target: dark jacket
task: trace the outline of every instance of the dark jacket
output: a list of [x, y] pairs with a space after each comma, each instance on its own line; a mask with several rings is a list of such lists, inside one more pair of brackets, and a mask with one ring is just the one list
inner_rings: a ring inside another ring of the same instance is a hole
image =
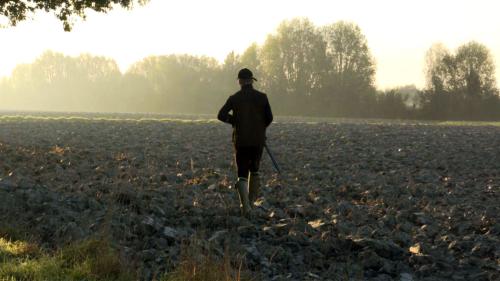
[[[220, 110], [218, 114], [218, 119], [233, 126], [233, 141], [235, 145], [240, 147], [247, 146], [263, 146], [266, 138], [265, 133], [267, 127], [271, 124], [273, 117], [270, 105], [266, 94], [260, 92], [256, 90], [250, 85], [244, 85], [241, 90], [230, 96], [224, 105]], [[229, 113], [232, 109], [232, 115]]]

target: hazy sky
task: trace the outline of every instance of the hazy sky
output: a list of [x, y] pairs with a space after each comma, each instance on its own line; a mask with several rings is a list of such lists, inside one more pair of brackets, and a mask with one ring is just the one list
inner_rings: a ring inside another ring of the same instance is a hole
[[377, 62], [376, 85], [381, 88], [410, 84], [424, 85], [423, 68], [425, 51], [435, 42], [442, 42], [451, 49], [471, 40], [475, 40], [486, 45], [493, 53], [497, 67], [497, 80], [500, 82], [500, 6], [500, 1], [494, 0], [351, 0], [261, 0], [245, 1], [223, 0], [180, 0], [176, 1], [152, 0], [149, 4], [129, 11], [120, 9], [104, 14], [90, 13], [86, 21], [77, 21], [71, 33], [65, 33], [60, 23], [51, 14], [39, 13], [33, 18], [14, 27], [0, 29], [0, 76], [9, 75], [16, 64], [31, 62], [45, 50], [50, 49], [72, 55], [77, 55], [83, 52], [113, 57], [124, 72], [131, 63], [150, 55], [181, 53], [212, 56], [222, 61], [229, 51], [243, 52], [253, 41], [262, 44], [269, 33], [273, 33], [282, 20], [297, 17], [307, 17], [318, 26], [342, 20], [353, 21], [359, 25], [367, 38], [370, 49]]

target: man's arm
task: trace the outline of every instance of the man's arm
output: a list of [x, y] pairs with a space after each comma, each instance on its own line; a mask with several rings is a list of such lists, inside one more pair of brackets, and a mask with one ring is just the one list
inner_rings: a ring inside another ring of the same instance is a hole
[[265, 115], [265, 117], [266, 127], [270, 125], [271, 124], [273, 120], [273, 116], [269, 101], [268, 100], [266, 95], [266, 103], [264, 111]]
[[232, 104], [230, 98], [228, 98], [228, 99], [226, 102], [220, 110], [217, 117], [220, 121], [234, 125], [233, 114], [232, 116], [229, 112], [234, 108], [232, 108]]

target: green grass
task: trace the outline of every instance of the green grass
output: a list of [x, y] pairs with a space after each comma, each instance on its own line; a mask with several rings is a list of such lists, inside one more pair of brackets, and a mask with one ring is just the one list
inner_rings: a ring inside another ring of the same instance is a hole
[[[39, 247], [37, 243], [31, 242], [26, 233], [18, 229], [3, 225], [0, 229], [0, 281], [109, 281], [115, 281], [139, 280], [133, 265], [124, 263], [120, 258], [119, 252], [110, 245], [107, 239], [97, 238], [76, 242], [58, 250], [50, 251]], [[212, 255], [210, 250], [203, 247], [198, 239], [193, 240], [183, 246], [180, 262], [174, 270], [154, 279], [156, 281], [257, 281], [258, 277], [251, 278], [249, 272], [244, 269], [244, 258], [232, 256], [227, 248], [222, 258]]]
[[[92, 239], [76, 243], [51, 253], [41, 249], [34, 243], [10, 240], [6, 238], [0, 238], [0, 281], [49, 281], [73, 281], [111, 281], [118, 280], [122, 281], [137, 280], [137, 276], [125, 265], [120, 261], [118, 252], [112, 248], [105, 240]], [[228, 254], [221, 260], [207, 254], [203, 254], [197, 249], [191, 248], [183, 254], [181, 262], [175, 270], [157, 279], [159, 281], [248, 281], [257, 279], [250, 279], [247, 273], [242, 270], [243, 264], [242, 259], [234, 260], [228, 259]]]
[[441, 122], [436, 122], [437, 125], [446, 126], [500, 126], [500, 121], [439, 121]]
[[101, 280], [105, 281], [120, 280], [136, 280], [135, 274], [129, 270], [127, 266], [122, 263], [119, 257], [119, 253], [115, 250], [104, 240], [92, 239], [76, 243], [54, 252], [49, 253], [48, 251], [41, 249], [34, 243], [16, 240], [11, 240], [7, 238], [0, 238], [0, 280], [5, 281], [23, 280], [38, 281], [79, 280], [94, 281]]

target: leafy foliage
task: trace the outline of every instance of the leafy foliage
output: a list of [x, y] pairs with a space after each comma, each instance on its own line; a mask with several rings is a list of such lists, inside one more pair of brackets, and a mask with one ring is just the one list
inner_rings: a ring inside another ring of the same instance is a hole
[[451, 53], [441, 44], [435, 44], [428, 51], [426, 57], [426, 69], [427, 89], [422, 95], [423, 113], [431, 118], [446, 119], [495, 119], [500, 117], [498, 110], [498, 93], [494, 73], [495, 67], [492, 56], [487, 47], [477, 42], [472, 41], [462, 45], [456, 50], [455, 54]]
[[279, 97], [280, 102], [277, 108], [278, 112], [282, 112], [286, 109], [303, 114], [304, 106], [310, 103], [310, 98], [315, 95], [321, 87], [323, 73], [325, 73], [324, 62], [326, 59], [325, 44], [320, 34], [317, 29], [309, 20], [302, 18], [297, 18], [289, 21], [285, 21], [279, 26], [276, 34], [269, 35], [261, 51], [261, 69], [264, 75], [263, 85], [266, 91], [274, 93]]
[[373, 92], [373, 84], [375, 72], [375, 65], [369, 50], [367, 41], [360, 28], [356, 24], [342, 21], [325, 26], [321, 29], [326, 43], [326, 53], [328, 60], [327, 81], [325, 86], [331, 94], [331, 98], [327, 104], [331, 107], [337, 105], [336, 110], [342, 114], [348, 114], [354, 112], [359, 106], [359, 101], [363, 99], [363, 95]]
[[38, 10], [42, 10], [48, 12], [53, 12], [59, 20], [63, 22], [64, 31], [70, 31], [72, 26], [72, 19], [74, 16], [85, 17], [86, 10], [93, 10], [99, 12], [107, 12], [117, 5], [127, 8], [131, 8], [136, 1], [139, 4], [145, 4], [148, 0], [94, 0], [22, 0], [18, 1], [0, 1], [0, 15], [2, 15], [8, 19], [11, 25], [15, 25], [19, 22], [27, 19], [32, 14]]

